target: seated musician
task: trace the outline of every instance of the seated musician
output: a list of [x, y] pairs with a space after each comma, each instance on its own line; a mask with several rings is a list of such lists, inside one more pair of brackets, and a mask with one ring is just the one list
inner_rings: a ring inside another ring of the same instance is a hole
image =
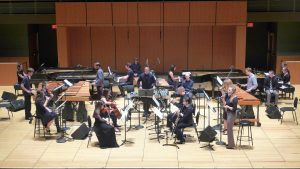
[[228, 149], [234, 149], [235, 145], [233, 132], [233, 128], [236, 115], [237, 106], [238, 102], [238, 99], [235, 93], [236, 93], [236, 87], [233, 85], [231, 85], [228, 89], [228, 93], [225, 98], [225, 103], [224, 110], [225, 108], [225, 113], [227, 113], [227, 135], [228, 143], [226, 147]]
[[44, 91], [43, 90], [39, 90], [38, 92], [37, 90], [37, 96], [35, 101], [36, 109], [36, 115], [41, 118], [42, 123], [45, 127], [48, 133], [50, 133], [50, 127], [53, 122], [54, 118], [55, 119], [55, 123], [57, 131], [58, 132], [62, 131], [61, 130], [60, 125], [59, 127], [59, 122], [58, 115], [49, 108], [47, 106], [49, 102], [50, 98], [51, 97], [46, 96]]
[[265, 79], [264, 82], [264, 86], [267, 97], [267, 100], [266, 105], [269, 106], [270, 106], [271, 98], [273, 94], [275, 97], [275, 103], [273, 104], [277, 105], [278, 103], [278, 80], [272, 69], [271, 71], [270, 69], [269, 74]]
[[[184, 97], [187, 97], [192, 98], [192, 94], [185, 91], [185, 90], [182, 86], [177, 89], [177, 93], [180, 95], [180, 99], [178, 103], [175, 99], [172, 99], [170, 102], [180, 109], [180, 111], [183, 107], [183, 101]], [[175, 114], [177, 113], [173, 112], [167, 115], [167, 127], [169, 127], [172, 132], [173, 128], [173, 123], [175, 122], [176, 118]]]
[[281, 80], [282, 80], [284, 85], [289, 84], [290, 84], [290, 76], [289, 72], [287, 68], [282, 68]]
[[175, 88], [177, 87], [177, 80], [178, 82], [180, 78], [178, 77], [176, 77], [175, 78], [174, 73], [176, 69], [176, 65], [172, 64], [169, 70], [168, 75], [167, 81], [169, 85]]
[[110, 117], [112, 119], [113, 125], [114, 126], [116, 131], [119, 131], [118, 127], [122, 127], [117, 124], [117, 118], [121, 118], [121, 115], [119, 111], [116, 106], [116, 103], [112, 101], [111, 91], [109, 89], [105, 89], [103, 92], [103, 96], [102, 96], [101, 100], [104, 104], [105, 105], [105, 109], [102, 109], [103, 117]]
[[119, 80], [123, 80], [126, 82], [121, 82], [119, 83], [119, 87], [121, 94], [121, 96], [125, 96], [125, 88], [129, 85], [133, 85], [134, 75], [134, 74], [131, 68], [130, 67], [130, 63], [126, 63], [128, 64], [125, 64], [125, 68], [127, 71], [127, 75], [120, 77], [119, 76]]
[[[223, 104], [224, 105], [226, 104], [225, 99], [228, 95], [228, 89], [232, 84], [233, 86], [233, 83], [231, 79], [227, 78], [223, 81], [223, 86], [219, 89], [221, 89], [222, 96], [221, 96]], [[223, 134], [227, 134], [227, 114], [224, 108], [223, 115]]]
[[190, 76], [192, 75], [190, 73], [186, 73], [185, 75], [185, 79], [182, 83], [182, 85], [185, 89], [187, 91], [191, 91], [193, 87], [193, 83], [194, 84], [193, 80], [191, 80]]
[[134, 73], [134, 76], [137, 77], [142, 73], [141, 66], [139, 63], [138, 58], [135, 58], [133, 65], [132, 63], [130, 67]]
[[[141, 74], [138, 79], [137, 84], [140, 89], [153, 89], [155, 86], [156, 81], [154, 77], [150, 72], [150, 69], [147, 65], [144, 69], [144, 73]], [[145, 117], [149, 115], [150, 114], [149, 110], [151, 102], [152, 102], [152, 98], [143, 98], [143, 106], [144, 112], [143, 117]]]
[[93, 127], [99, 142], [100, 147], [103, 148], [108, 148], [119, 147], [119, 146], [116, 141], [115, 129], [114, 128], [111, 124], [102, 117], [101, 109], [105, 108], [104, 104], [101, 102], [97, 102], [95, 106], [95, 111], [94, 109], [93, 117], [95, 118], [94, 127]]
[[256, 88], [257, 90], [258, 85], [257, 81], [257, 77], [252, 73], [252, 69], [248, 67], [248, 68], [245, 69], [245, 73], [248, 77], [247, 82], [247, 84], [243, 84], [241, 85], [242, 87], [246, 88], [246, 90], [247, 92], [252, 94], [253, 96], [255, 93]]
[[175, 123], [177, 122], [177, 124], [175, 124], [175, 131], [173, 132], [176, 134], [177, 140], [179, 140], [178, 144], [183, 144], [185, 143], [185, 139], [183, 133], [183, 129], [185, 128], [193, 125], [193, 114], [195, 110], [191, 103], [192, 103], [192, 99], [191, 98], [186, 96], [186, 97], [183, 98], [183, 107], [179, 114], [178, 114], [176, 118], [180, 118], [176, 120], [175, 119]]

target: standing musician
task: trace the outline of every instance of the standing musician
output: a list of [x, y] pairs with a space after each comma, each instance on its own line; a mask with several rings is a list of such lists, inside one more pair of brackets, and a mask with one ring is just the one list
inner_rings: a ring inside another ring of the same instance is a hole
[[48, 104], [51, 98], [47, 96], [44, 90], [38, 90], [37, 92], [37, 96], [35, 101], [36, 109], [36, 115], [40, 118], [41, 118], [42, 123], [46, 129], [47, 132], [50, 133], [50, 127], [53, 122], [54, 118], [57, 131], [57, 133], [61, 131], [61, 129], [59, 125], [59, 121], [58, 116], [55, 112], [48, 107]]
[[[225, 99], [228, 95], [228, 90], [231, 85], [233, 85], [233, 83], [231, 79], [227, 78], [226, 78], [223, 83], [223, 87], [222, 85], [221, 90], [222, 96], [221, 96], [223, 104], [226, 105], [226, 103]], [[227, 114], [224, 108], [223, 115], [223, 134], [227, 134]]]
[[96, 80], [95, 78], [95, 83], [97, 90], [98, 98], [101, 98], [103, 91], [104, 83], [103, 85], [104, 81], [104, 75], [103, 71], [99, 62], [96, 62], [94, 65], [94, 67], [97, 71]]
[[125, 96], [125, 91], [124, 91], [126, 87], [126, 86], [131, 85], [133, 85], [134, 75], [134, 73], [130, 67], [130, 63], [126, 63], [128, 64], [125, 64], [125, 68], [127, 71], [127, 75], [119, 77], [119, 80], [125, 80], [125, 82], [121, 82], [119, 83], [119, 87], [121, 94], [121, 96]]
[[[186, 92], [184, 88], [182, 86], [177, 89], [177, 93], [180, 95], [180, 99], [178, 103], [175, 99], [172, 99], [170, 102], [180, 109], [180, 110], [183, 109], [184, 105], [183, 106], [183, 101], [184, 97], [187, 97], [192, 98], [192, 97], [191, 93]], [[174, 112], [167, 114], [167, 127], [169, 127], [172, 132], [173, 129], [173, 123], [175, 122], [176, 118], [176, 113]]]
[[103, 96], [102, 96], [101, 100], [104, 104], [104, 109], [100, 112], [105, 114], [102, 114], [107, 117], [109, 116], [112, 119], [113, 125], [114, 126], [116, 131], [119, 131], [118, 127], [122, 127], [121, 126], [117, 124], [117, 119], [120, 119], [122, 115], [121, 114], [119, 110], [117, 109], [116, 104], [113, 100], [112, 98], [111, 91], [109, 89], [105, 89], [103, 92]]
[[170, 68], [168, 73], [168, 77], [167, 81], [169, 85], [175, 88], [177, 88], [177, 82], [175, 81], [179, 81], [180, 77], [176, 77], [175, 78], [174, 73], [176, 69], [176, 65], [172, 64]]
[[185, 89], [187, 92], [188, 90], [188, 92], [192, 90], [194, 82], [193, 83], [193, 79], [192, 81], [190, 77], [191, 74], [190, 73], [186, 73], [185, 75], [185, 79], [182, 83], [182, 85]]
[[30, 81], [32, 74], [33, 76], [34, 70], [33, 68], [28, 68], [27, 73], [26, 77], [25, 75], [21, 83], [21, 87], [23, 91], [25, 108], [25, 120], [32, 120], [31, 107], [31, 96], [33, 95]]
[[234, 149], [235, 145], [233, 132], [233, 128], [236, 115], [237, 106], [238, 102], [238, 99], [235, 93], [236, 93], [236, 87], [233, 85], [231, 85], [228, 89], [228, 93], [226, 97], [225, 98], [225, 103], [224, 110], [225, 108], [225, 113], [227, 113], [227, 133], [228, 145], [225, 147], [228, 149]]
[[18, 84], [21, 84], [22, 81], [25, 76], [26, 76], [24, 70], [23, 69], [23, 65], [22, 64], [18, 64], [17, 67], [17, 74]]
[[[154, 77], [150, 72], [150, 69], [147, 65], [144, 69], [144, 73], [141, 74], [138, 79], [137, 84], [140, 89], [154, 89], [156, 81]], [[143, 98], [143, 106], [144, 112], [143, 117], [150, 115], [149, 109], [150, 107], [151, 101], [152, 103], [152, 98]]]
[[94, 127], [93, 127], [99, 142], [100, 147], [103, 148], [108, 148], [119, 147], [119, 146], [116, 141], [115, 129], [114, 128], [111, 124], [102, 117], [101, 109], [104, 109], [105, 107], [103, 103], [104, 102], [97, 102], [95, 105], [95, 109], [93, 115], [94, 119], [95, 117]]
[[186, 96], [183, 99], [183, 107], [179, 114], [176, 114], [175, 126], [175, 130], [174, 133], [175, 133], [178, 140], [179, 140], [178, 144], [184, 144], [185, 142], [184, 136], [183, 133], [183, 129], [185, 128], [193, 125], [193, 114], [195, 110], [194, 109], [191, 103], [192, 103], [192, 99], [190, 97]]
[[135, 58], [133, 65], [132, 63], [130, 67], [134, 73], [134, 76], [137, 77], [142, 73], [141, 66], [138, 60], [138, 58]]
[[267, 97], [267, 101], [266, 105], [269, 106], [271, 101], [272, 93], [275, 97], [275, 105], [277, 105], [278, 101], [278, 81], [275, 75], [273, 70], [271, 70], [270, 69], [269, 74], [265, 79], [264, 82], [264, 86]]

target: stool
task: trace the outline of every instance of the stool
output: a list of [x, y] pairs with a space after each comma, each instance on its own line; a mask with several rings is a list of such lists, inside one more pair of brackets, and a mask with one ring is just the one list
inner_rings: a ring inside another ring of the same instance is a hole
[[[35, 135], [38, 134], [39, 134], [39, 138], [41, 135], [41, 130], [42, 130], [44, 138], [46, 138], [45, 133], [45, 128], [42, 124], [41, 120], [42, 119], [38, 116], [34, 116], [35, 120], [34, 125], [35, 126], [34, 129], [34, 137], [35, 139]], [[42, 125], [42, 127], [40, 126]]]
[[[251, 122], [246, 120], [240, 120], [239, 123], [239, 127], [238, 132], [236, 145], [238, 144], [238, 140], [240, 142], [240, 146], [241, 146], [241, 142], [243, 137], [247, 138], [248, 143], [250, 143], [250, 140], [253, 148], [253, 139], [252, 135]], [[244, 131], [244, 127], [247, 127], [248, 131], [248, 135], [243, 135]]]

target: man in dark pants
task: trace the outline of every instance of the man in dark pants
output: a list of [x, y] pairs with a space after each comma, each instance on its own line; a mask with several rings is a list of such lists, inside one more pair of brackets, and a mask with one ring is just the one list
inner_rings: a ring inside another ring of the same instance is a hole
[[275, 106], [277, 106], [278, 102], [278, 81], [276, 76], [275, 75], [273, 70], [271, 70], [270, 69], [269, 74], [265, 79], [264, 82], [264, 86], [267, 97], [267, 99], [266, 106], [270, 106], [271, 98], [273, 94], [275, 97]]
[[186, 96], [186, 97], [183, 98], [183, 108], [181, 112], [179, 114], [179, 119], [176, 127], [175, 128], [175, 132], [176, 136], [179, 141], [178, 144], [184, 144], [185, 142], [184, 136], [183, 133], [183, 129], [185, 128], [193, 125], [193, 115], [194, 109], [191, 103], [192, 103], [192, 99], [191, 98]]
[[139, 63], [138, 58], [135, 58], [133, 65], [132, 63], [130, 67], [134, 73], [134, 76], [137, 77], [142, 73], [141, 66]]
[[23, 91], [24, 98], [25, 104], [25, 120], [30, 120], [32, 119], [31, 108], [31, 100], [32, 90], [30, 81], [32, 74], [33, 76], [34, 70], [33, 68], [28, 68], [27, 73], [26, 77], [25, 75], [21, 83], [21, 87]]
[[[182, 110], [184, 106], [183, 103], [183, 99], [186, 97], [192, 98], [192, 94], [188, 92], [185, 91], [184, 86], [183, 88], [182, 86], [177, 89], [177, 94], [180, 95], [180, 99], [177, 103], [175, 99], [171, 100], [171, 103], [175, 105], [180, 110]], [[175, 121], [177, 117], [175, 112], [174, 112], [167, 114], [167, 127], [169, 127], [172, 132], [173, 129], [173, 124]]]
[[127, 75], [120, 77], [119, 78], [119, 82], [120, 80], [123, 81], [122, 80], [126, 82], [121, 82], [120, 82], [118, 87], [119, 87], [121, 94], [121, 96], [125, 96], [125, 88], [129, 85], [133, 85], [134, 75], [134, 74], [130, 67], [130, 63], [128, 63], [125, 66], [126, 71], [127, 69]]
[[[155, 83], [156, 81], [154, 77], [150, 72], [150, 70], [148, 66], [147, 65], [144, 69], [144, 73], [142, 73], [139, 77], [139, 78], [137, 82], [137, 86], [138, 85], [140, 89], [153, 89], [155, 87]], [[144, 117], [150, 114], [149, 110], [152, 99], [148, 98], [144, 98], [143, 101], [143, 105], [144, 113], [143, 115]]]
[[97, 73], [95, 81], [95, 85], [97, 89], [97, 93], [100, 100], [102, 95], [104, 84], [103, 85], [104, 80], [104, 75], [103, 71], [99, 62], [96, 62], [94, 65], [94, 67], [97, 71]]

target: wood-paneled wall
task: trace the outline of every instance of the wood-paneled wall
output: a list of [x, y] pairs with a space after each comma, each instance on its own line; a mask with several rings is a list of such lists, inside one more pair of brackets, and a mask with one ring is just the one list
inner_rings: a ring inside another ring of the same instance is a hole
[[178, 69], [222, 69], [229, 68], [232, 64], [237, 68], [243, 69], [245, 64], [246, 30], [246, 25], [247, 3], [242, 1], [205, 1], [189, 2], [181, 1], [179, 2], [88, 2], [56, 3], [56, 9], [58, 45], [59, 65], [63, 67], [74, 66], [78, 64], [85, 66], [91, 66], [94, 61], [100, 61], [104, 68], [110, 66], [118, 71], [125, 71], [124, 64], [128, 62], [132, 62], [135, 57], [139, 58], [142, 65], [147, 61], [153, 69], [160, 72], [168, 70], [171, 64], [176, 64]]

